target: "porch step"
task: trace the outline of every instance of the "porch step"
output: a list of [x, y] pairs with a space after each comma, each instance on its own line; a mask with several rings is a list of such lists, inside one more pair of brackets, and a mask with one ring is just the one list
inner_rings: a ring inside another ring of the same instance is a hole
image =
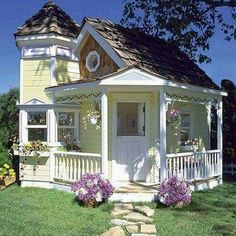
[[114, 192], [112, 196], [109, 199], [110, 201], [119, 202], [127, 203], [132, 202], [151, 202], [155, 200], [157, 195], [157, 193], [125, 193]]
[[159, 185], [157, 184], [151, 184], [143, 182], [117, 182], [113, 185], [115, 186], [115, 190], [113, 195], [111, 196], [110, 200], [113, 201], [117, 201], [126, 203], [129, 202], [147, 202], [154, 201], [155, 198], [158, 192]]

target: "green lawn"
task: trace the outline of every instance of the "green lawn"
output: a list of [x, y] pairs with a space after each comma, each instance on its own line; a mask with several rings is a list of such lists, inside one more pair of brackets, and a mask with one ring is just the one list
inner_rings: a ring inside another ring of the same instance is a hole
[[[96, 209], [87, 209], [79, 206], [75, 202], [72, 194], [62, 192], [54, 190], [48, 190], [33, 188], [21, 188], [15, 185], [5, 190], [0, 193], [0, 235], [48, 235], [80, 235], [78, 236], [86, 235], [90, 236], [99, 235], [111, 226], [109, 213], [113, 204], [105, 204]], [[158, 235], [178, 236], [185, 235], [202, 235], [236, 235], [236, 183], [225, 183], [225, 184], [212, 190], [194, 193], [193, 196], [193, 201], [191, 205], [182, 209], [174, 209], [168, 208], [158, 205], [155, 214], [155, 222], [157, 227]], [[154, 203], [149, 206], [156, 207]]]

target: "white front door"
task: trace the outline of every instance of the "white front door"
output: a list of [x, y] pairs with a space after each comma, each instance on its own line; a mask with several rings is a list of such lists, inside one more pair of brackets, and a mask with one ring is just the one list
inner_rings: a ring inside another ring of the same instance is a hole
[[126, 101], [122, 100], [113, 102], [113, 147], [112, 145], [113, 151], [113, 167], [112, 171], [113, 181], [146, 181], [150, 170], [150, 163], [148, 154], [149, 144], [149, 124], [150, 120], [149, 115], [149, 101]]

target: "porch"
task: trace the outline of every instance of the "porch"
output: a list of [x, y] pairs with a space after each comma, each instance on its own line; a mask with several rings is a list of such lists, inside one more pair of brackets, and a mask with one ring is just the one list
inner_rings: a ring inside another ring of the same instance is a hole
[[[117, 191], [136, 192], [137, 187], [141, 182], [142, 191], [150, 191], [149, 186], [158, 186], [159, 183], [166, 178], [173, 175], [182, 175], [185, 179], [194, 183], [204, 182], [213, 178], [218, 178], [222, 181], [222, 132], [221, 128], [222, 122], [222, 105], [221, 98], [217, 95], [211, 95], [200, 92], [191, 92], [180, 89], [176, 90], [171, 89], [165, 90], [161, 87], [149, 88], [143, 88], [141, 93], [139, 88], [128, 89], [123, 87], [123, 93], [121, 88], [105, 90], [81, 94], [68, 94], [68, 89], [65, 97], [61, 90], [59, 96], [55, 100], [57, 104], [79, 104], [79, 111], [82, 111], [84, 102], [96, 103], [100, 110], [100, 121], [88, 128], [89, 133], [95, 131], [95, 127], [99, 126], [99, 131], [96, 131], [96, 137], [100, 137], [100, 141], [95, 144], [101, 147], [94, 151], [94, 146], [88, 145], [84, 146], [85, 142], [85, 136], [80, 137], [82, 145], [80, 153], [72, 152], [54, 152], [51, 158], [52, 167], [51, 181], [62, 182], [72, 182], [80, 179], [81, 176], [86, 173], [101, 173], [112, 182], [114, 186], [117, 186]], [[201, 147], [197, 150], [185, 150], [179, 149], [177, 141], [173, 139], [173, 132], [167, 124], [167, 115], [173, 104], [178, 107], [183, 108], [184, 114], [191, 113], [192, 128], [190, 137], [194, 138], [194, 134], [201, 136]], [[217, 148], [211, 149], [210, 137], [211, 127], [211, 107], [217, 108]], [[132, 111], [131, 125], [137, 125], [137, 130], [121, 130], [119, 111], [125, 114], [127, 118], [131, 115], [127, 111]], [[80, 122], [80, 129], [83, 129], [83, 124]], [[91, 144], [93, 138], [89, 137]], [[80, 131], [82, 134], [87, 132], [85, 131]], [[140, 152], [140, 146], [144, 147]], [[83, 112], [80, 118], [83, 119]], [[200, 113], [200, 117], [195, 114]], [[198, 126], [194, 123], [198, 121]], [[145, 175], [141, 174], [146, 171]]]

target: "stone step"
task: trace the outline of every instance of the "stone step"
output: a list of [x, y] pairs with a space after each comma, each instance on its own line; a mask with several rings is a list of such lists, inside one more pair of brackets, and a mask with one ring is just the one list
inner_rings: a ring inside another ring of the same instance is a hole
[[150, 234], [156, 234], [157, 233], [156, 226], [153, 224], [148, 224], [144, 225], [141, 225], [141, 233]]
[[125, 236], [125, 233], [123, 229], [121, 228], [123, 227], [117, 226], [111, 228], [110, 229], [101, 235], [102, 236]]
[[145, 216], [139, 213], [135, 212], [132, 212], [127, 215], [123, 216], [123, 219], [134, 222], [138, 222], [151, 223], [153, 222], [153, 219]]
[[143, 205], [144, 206], [136, 206], [134, 209], [134, 211], [138, 212], [147, 216], [148, 217], [153, 217], [154, 215], [154, 209], [151, 208], [147, 206]]

